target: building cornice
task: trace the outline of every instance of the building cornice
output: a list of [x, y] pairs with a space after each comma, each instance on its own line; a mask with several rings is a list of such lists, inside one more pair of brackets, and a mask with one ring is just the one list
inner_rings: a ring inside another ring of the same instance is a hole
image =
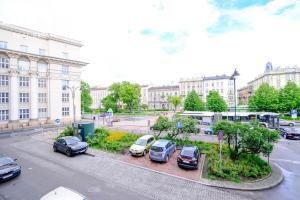
[[50, 62], [57, 62], [61, 63], [61, 62], [70, 64], [79, 66], [80, 67], [86, 66], [86, 65], [90, 63], [75, 60], [60, 58], [58, 57], [46, 56], [30, 53], [19, 51], [8, 49], [6, 49], [0, 48], [0, 52], [10, 55], [10, 54], [14, 56], [15, 58], [16, 54], [18, 56], [26, 56], [30, 58], [37, 59], [37, 60], [42, 59], [46, 60]]
[[83, 45], [80, 41], [68, 38], [61, 36], [56, 35], [48, 33], [44, 33], [30, 29], [13, 25], [9, 24], [5, 24], [1, 22], [0, 23], [0, 29], [22, 34], [29, 36], [47, 40], [51, 40], [68, 44], [80, 47], [84, 46]]

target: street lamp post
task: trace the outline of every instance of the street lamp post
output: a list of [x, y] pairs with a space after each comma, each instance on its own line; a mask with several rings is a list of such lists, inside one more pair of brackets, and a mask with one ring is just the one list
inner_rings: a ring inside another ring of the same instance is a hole
[[236, 98], [236, 77], [240, 75], [237, 71], [236, 69], [235, 69], [233, 74], [231, 75], [230, 80], [233, 80], [234, 82], [234, 108], [235, 116], [234, 121], [236, 121], [236, 103], [237, 105]]
[[66, 88], [67, 88], [72, 92], [72, 96], [73, 108], [73, 123], [75, 123], [76, 112], [75, 99], [75, 93], [77, 89], [80, 89], [80, 87], [71, 86], [73, 87], [66, 86]]

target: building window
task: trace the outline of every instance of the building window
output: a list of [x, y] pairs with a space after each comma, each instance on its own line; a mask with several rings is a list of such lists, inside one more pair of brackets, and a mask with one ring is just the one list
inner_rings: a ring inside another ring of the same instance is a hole
[[45, 49], [41, 49], [40, 47], [39, 51], [39, 55], [40, 55], [44, 56], [45, 54]]
[[8, 112], [9, 114], [8, 110], [0, 110], [0, 121], [5, 121], [9, 119]]
[[69, 80], [62, 80], [62, 90], [67, 90], [69, 86]]
[[69, 102], [69, 93], [62, 93], [62, 102]]
[[62, 57], [66, 59], [68, 59], [69, 55], [68, 53], [64, 52], [62, 52]]
[[29, 69], [29, 65], [30, 65], [28, 60], [23, 59], [18, 61], [18, 66], [19, 70], [26, 71], [30, 70]]
[[20, 51], [24, 52], [28, 52], [28, 46], [24, 45], [20, 45]]
[[8, 75], [0, 75], [0, 86], [8, 86], [8, 80], [9, 82], [8, 78]]
[[9, 58], [5, 57], [0, 57], [0, 68], [9, 68]]
[[45, 62], [39, 62], [37, 63], [38, 71], [41, 72], [47, 72], [48, 68], [48, 64]]
[[9, 97], [8, 92], [1, 92], [0, 95], [0, 103], [8, 103], [9, 101]]
[[47, 108], [39, 108], [38, 110], [38, 114], [39, 118], [46, 118], [47, 116]]
[[46, 103], [47, 101], [47, 93], [38, 93], [38, 102], [41, 103]]
[[29, 109], [20, 109], [19, 112], [19, 118], [22, 119], [29, 119]]
[[65, 65], [63, 65], [62, 68], [62, 74], [67, 75], [69, 74], [69, 66]]
[[0, 48], [7, 49], [7, 42], [3, 41], [0, 41]]
[[62, 107], [62, 116], [69, 116], [69, 107]]
[[43, 78], [39, 78], [38, 81], [38, 87], [41, 88], [46, 88], [47, 84], [46, 85], [47, 80]]
[[29, 93], [19, 93], [19, 99], [20, 103], [28, 103], [29, 101]]
[[29, 77], [19, 77], [19, 86], [22, 87], [29, 87]]

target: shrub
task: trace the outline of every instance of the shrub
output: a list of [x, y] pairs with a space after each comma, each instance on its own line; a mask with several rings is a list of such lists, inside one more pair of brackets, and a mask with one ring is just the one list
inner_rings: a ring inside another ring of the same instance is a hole
[[74, 134], [74, 129], [72, 127], [68, 126], [63, 130], [63, 133], [62, 131], [56, 139], [67, 136], [73, 136]]
[[127, 133], [122, 131], [109, 131], [109, 135], [106, 140], [109, 142], [113, 141], [118, 140], [125, 136]]

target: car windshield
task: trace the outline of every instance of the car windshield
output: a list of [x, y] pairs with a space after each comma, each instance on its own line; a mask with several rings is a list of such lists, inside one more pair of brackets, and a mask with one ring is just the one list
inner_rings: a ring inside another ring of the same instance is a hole
[[2, 157], [1, 159], [0, 157], [0, 166], [2, 166], [10, 164], [14, 162], [11, 158], [6, 157]]
[[66, 143], [69, 145], [75, 144], [81, 141], [76, 137], [74, 137], [66, 139]]
[[146, 146], [147, 142], [147, 140], [143, 139], [138, 139], [135, 143], [136, 145], [145, 146]]
[[152, 146], [151, 149], [152, 151], [159, 152], [163, 152], [163, 147]]
[[194, 149], [192, 149], [188, 148], [190, 149], [185, 148], [187, 149], [183, 148], [181, 152], [182, 157], [183, 156], [192, 157], [194, 156]]

